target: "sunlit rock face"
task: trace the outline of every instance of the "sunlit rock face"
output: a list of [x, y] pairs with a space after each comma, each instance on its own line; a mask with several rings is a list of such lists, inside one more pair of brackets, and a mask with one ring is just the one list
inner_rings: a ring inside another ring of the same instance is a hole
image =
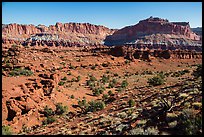
[[173, 44], [191, 44], [195, 41], [201, 41], [201, 37], [195, 34], [190, 28], [190, 26], [188, 22], [170, 22], [166, 19], [156, 18], [150, 17], [150, 18], [143, 20], [142, 20], [137, 24], [132, 26], [128, 26], [114, 32], [113, 35], [108, 36], [105, 40], [105, 44], [108, 45], [120, 45], [131, 42], [133, 43], [139, 41], [153, 43], [157, 43], [164, 42], [168, 44], [170, 43]]
[[55, 43], [55, 45], [69, 46], [70, 45], [94, 45], [103, 44], [103, 40], [105, 39], [107, 35], [111, 35], [115, 30], [102, 26], [98, 25], [94, 25], [87, 23], [61, 23], [57, 22], [56, 25], [52, 25], [48, 26], [42, 25], [35, 26], [31, 24], [29, 25], [15, 24], [17, 23], [5, 25], [7, 24], [2, 24], [2, 43], [13, 44], [13, 43], [27, 45], [34, 45], [31, 43], [36, 43], [39, 45], [45, 45], [48, 43]]

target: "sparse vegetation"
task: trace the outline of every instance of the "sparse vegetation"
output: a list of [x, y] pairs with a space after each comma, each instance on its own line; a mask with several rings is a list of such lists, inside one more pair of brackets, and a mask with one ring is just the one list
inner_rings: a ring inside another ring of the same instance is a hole
[[103, 68], [104, 67], [108, 67], [110, 63], [102, 63]]
[[115, 87], [116, 83], [117, 83], [116, 79], [112, 79], [114, 80], [111, 80], [108, 86], [108, 88], [112, 88]]
[[68, 70], [67, 75], [71, 75], [71, 72], [69, 71]]
[[71, 82], [76, 82], [78, 80], [74, 78], [73, 79], [72, 77]]
[[62, 64], [64, 66], [67, 64], [64, 62], [59, 63]]
[[15, 68], [15, 69], [10, 71], [9, 74], [9, 76], [21, 76], [22, 75], [29, 76], [33, 75], [33, 72], [31, 70], [19, 68]]
[[125, 64], [130, 64], [130, 60], [125, 60]]
[[108, 99], [108, 95], [107, 94], [103, 94], [102, 98], [104, 102], [105, 101]]
[[77, 76], [76, 82], [79, 82], [81, 80], [81, 76]]
[[109, 90], [108, 93], [110, 95], [112, 95], [113, 94], [111, 90]]
[[66, 83], [63, 81], [61, 81], [57, 84], [60, 86], [64, 85]]
[[74, 67], [70, 62], [69, 69], [75, 69], [75, 65]]
[[2, 135], [12, 135], [12, 132], [10, 126], [3, 125], [2, 128]]
[[109, 81], [110, 77], [111, 76], [107, 75], [109, 76], [103, 75], [101, 79], [101, 82], [105, 84], [106, 83]]
[[202, 133], [202, 115], [200, 114], [196, 115], [192, 113], [194, 112], [188, 109], [186, 110], [184, 110], [181, 114], [179, 118], [180, 118], [179, 121], [178, 128], [182, 131], [184, 135], [201, 135]]
[[104, 92], [105, 88], [103, 87], [98, 87], [100, 88], [94, 88], [93, 91], [92, 89], [93, 95], [98, 96]]
[[135, 105], [135, 101], [132, 99], [131, 99], [128, 101], [129, 107], [133, 107]]
[[195, 78], [203, 77], [202, 76], [202, 64], [201, 64], [197, 65], [196, 71], [195, 69], [192, 74]]
[[122, 89], [123, 88], [125, 88], [129, 85], [128, 84], [127, 80], [123, 80], [121, 84]]
[[44, 109], [44, 114], [46, 117], [50, 116], [54, 114], [54, 110], [53, 112], [52, 108], [50, 108], [46, 105]]
[[158, 76], [154, 76], [153, 78], [149, 78], [148, 81], [149, 85], [158, 86], [158, 85], [162, 85], [164, 83], [164, 79], [162, 77]]
[[74, 95], [71, 95], [71, 98], [74, 99]]
[[53, 116], [49, 116], [44, 120], [43, 120], [42, 124], [45, 125], [51, 124], [52, 123], [56, 121], [56, 117], [55, 119]]
[[62, 69], [61, 65], [58, 69], [58, 70], [62, 70]]
[[67, 112], [68, 111], [68, 107], [67, 106], [63, 106], [62, 103], [57, 103], [56, 105], [56, 109], [55, 114], [59, 115], [63, 115], [62, 114]]
[[60, 80], [66, 81], [67, 79], [66, 75], [65, 77], [64, 77]]
[[87, 103], [85, 98], [83, 99], [78, 101], [78, 106], [83, 110], [85, 110], [87, 106]]
[[88, 102], [87, 104], [86, 99], [82, 99], [84, 100], [79, 100], [78, 102], [78, 106], [81, 108], [83, 113], [92, 112], [93, 112], [104, 109], [105, 105], [106, 104], [102, 101], [93, 101], [93, 100]]
[[91, 101], [87, 103], [89, 104], [86, 110], [86, 112], [93, 112], [104, 109], [105, 105], [106, 104], [102, 101]]
[[185, 74], [190, 72], [190, 71], [186, 69], [184, 70], [174, 72], [171, 76], [174, 77], [179, 77]]
[[94, 65], [92, 65], [91, 68], [93, 70], [95, 70], [96, 66]]
[[114, 76], [117, 77], [119, 75], [116, 73], [114, 73]]
[[116, 91], [121, 92], [124, 90], [122, 87], [120, 87], [116, 89]]

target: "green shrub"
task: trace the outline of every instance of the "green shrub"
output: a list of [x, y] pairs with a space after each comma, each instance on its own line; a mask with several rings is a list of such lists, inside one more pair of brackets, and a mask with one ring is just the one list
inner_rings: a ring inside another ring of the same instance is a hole
[[104, 75], [103, 75], [101, 79], [102, 83], [104, 83], [104, 84], [108, 82], [110, 78], [109, 74], [108, 76]]
[[105, 72], [108, 74], [111, 72], [108, 70]]
[[98, 96], [104, 92], [105, 88], [103, 87], [98, 87], [100, 88], [96, 88], [92, 90], [93, 94], [93, 95]]
[[72, 77], [71, 82], [76, 82], [77, 81], [74, 77], [73, 79]]
[[6, 63], [5, 67], [6, 66], [7, 67], [11, 67], [11, 63]]
[[96, 66], [94, 65], [92, 65], [91, 68], [93, 70], [95, 70]]
[[164, 79], [159, 76], [154, 76], [156, 77], [150, 78], [148, 80], [149, 85], [158, 86], [158, 85], [162, 85], [164, 83]]
[[113, 88], [115, 84], [114, 85], [111, 81], [108, 86], [108, 88]]
[[110, 95], [112, 95], [113, 94], [111, 90], [109, 90], [108, 93]]
[[116, 91], [121, 92], [124, 90], [122, 87], [120, 87], [116, 89]]
[[162, 70], [161, 72], [159, 72], [157, 76], [163, 79], [165, 78], [165, 76]]
[[74, 99], [74, 95], [71, 95], [71, 98]]
[[190, 72], [190, 71], [186, 69], [184, 70], [174, 72], [171, 76], [174, 77], [179, 77], [185, 74]]
[[12, 135], [12, 132], [10, 126], [3, 125], [2, 128], [2, 135]]
[[61, 65], [58, 69], [58, 70], [62, 70], [62, 69]]
[[132, 99], [131, 99], [128, 101], [129, 107], [133, 107], [135, 105], [135, 101]]
[[67, 64], [64, 62], [59, 63], [62, 64], [64, 66]]
[[68, 70], [67, 75], [71, 75], [71, 72], [69, 71]]
[[103, 97], [104, 102], [105, 101], [108, 99], [108, 95], [107, 94], [103, 94], [102, 99]]
[[177, 125], [179, 129], [183, 132], [184, 135], [201, 135], [202, 133], [202, 114], [198, 114], [198, 115], [193, 114], [193, 112], [189, 110], [184, 110], [181, 114], [179, 118], [179, 124]]
[[114, 78], [112, 81], [113, 84], [116, 84], [117, 82], [116, 78], [115, 80]]
[[75, 65], [74, 67], [70, 62], [69, 69], [75, 69]]
[[88, 101], [88, 106], [86, 112], [93, 112], [104, 109], [105, 105], [106, 104], [102, 101], [90, 101], [89, 103]]
[[66, 83], [63, 81], [61, 81], [57, 84], [60, 86], [64, 85]]
[[53, 108], [50, 108], [46, 105], [44, 109], [44, 115], [47, 117], [53, 115], [54, 113], [52, 109]]
[[16, 68], [10, 72], [9, 75], [12, 76], [18, 76], [22, 75], [29, 76], [33, 75], [33, 72], [31, 70], [19, 68]]
[[121, 84], [122, 89], [123, 88], [125, 88], [129, 85], [128, 84], [127, 80], [123, 80]]
[[82, 112], [82, 113], [86, 113], [87, 112], [88, 104], [86, 101], [85, 97], [84, 99], [78, 101], [78, 106], [81, 108]]
[[196, 71], [195, 69], [192, 74], [195, 78], [203, 77], [202, 76], [202, 64], [201, 64], [197, 65]]
[[100, 94], [100, 92], [98, 88], [97, 88], [93, 90], [92, 91], [94, 96], [99, 96]]
[[89, 80], [93, 82], [98, 80], [93, 76], [91, 75]]
[[104, 67], [108, 67], [109, 65], [109, 63], [102, 63], [103, 68]]
[[130, 60], [125, 60], [125, 64], [130, 64]]
[[116, 73], [114, 73], [115, 78], [117, 76], [119, 75]]
[[56, 105], [56, 109], [55, 114], [60, 115], [61, 115], [66, 112], [67, 112], [68, 108], [67, 106], [63, 106], [62, 103], [57, 103]]
[[67, 79], [66, 75], [65, 77], [64, 77], [60, 80], [66, 81]]
[[79, 75], [76, 80], [76, 82], [78, 82], [82, 79], [81, 78]]
[[86, 103], [86, 99], [83, 99], [81, 102], [79, 99], [78, 104], [78, 106], [81, 107], [83, 107], [87, 105]]
[[82, 111], [86, 113], [89, 112], [94, 112], [99, 110], [104, 109], [105, 105], [106, 104], [102, 101], [90, 101], [87, 103], [86, 104], [86, 99], [82, 99], [84, 100], [79, 101], [81, 100], [78, 101], [78, 105], [82, 110]]
[[45, 125], [50, 124], [56, 121], [56, 119], [52, 116], [48, 116], [45, 120], [44, 119], [42, 124]]

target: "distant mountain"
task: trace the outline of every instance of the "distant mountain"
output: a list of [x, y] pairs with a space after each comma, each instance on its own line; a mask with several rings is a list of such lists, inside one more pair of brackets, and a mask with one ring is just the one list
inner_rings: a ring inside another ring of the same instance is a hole
[[202, 36], [202, 27], [199, 27], [195, 28], [191, 28], [192, 31], [198, 35]]

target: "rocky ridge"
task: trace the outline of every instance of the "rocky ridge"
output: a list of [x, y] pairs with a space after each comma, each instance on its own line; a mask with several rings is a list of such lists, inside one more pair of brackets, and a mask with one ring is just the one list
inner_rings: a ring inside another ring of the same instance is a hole
[[191, 44], [195, 41], [199, 41], [201, 40], [200, 36], [196, 35], [195, 33], [191, 31], [190, 26], [188, 22], [170, 22], [167, 20], [159, 18], [155, 18], [151, 17], [150, 18], [143, 20], [142, 20], [137, 24], [132, 26], [128, 26], [121, 29], [113, 33], [113, 35], [108, 36], [105, 40], [105, 44], [110, 45], [122, 45], [129, 42], [132, 43], [138, 43], [139, 41], [151, 43], [159, 43], [163, 42], [165, 43], [174, 45], [175, 44], [179, 45], [185, 43], [185, 45], [187, 44]]
[[6, 44], [6, 43], [9, 44], [14, 43], [28, 45], [36, 44], [36, 42], [40, 45], [42, 45], [52, 43], [52, 45], [58, 45], [55, 43], [66, 45], [64, 46], [75, 45], [98, 45], [103, 44], [103, 41], [107, 35], [111, 35], [115, 30], [102, 26], [98, 25], [94, 25], [87, 23], [61, 23], [57, 22], [55, 25], [45, 26], [46, 25], [41, 25], [35, 26], [31, 24], [29, 25], [24, 25], [13, 23], [15, 24], [2, 25], [2, 42]]

